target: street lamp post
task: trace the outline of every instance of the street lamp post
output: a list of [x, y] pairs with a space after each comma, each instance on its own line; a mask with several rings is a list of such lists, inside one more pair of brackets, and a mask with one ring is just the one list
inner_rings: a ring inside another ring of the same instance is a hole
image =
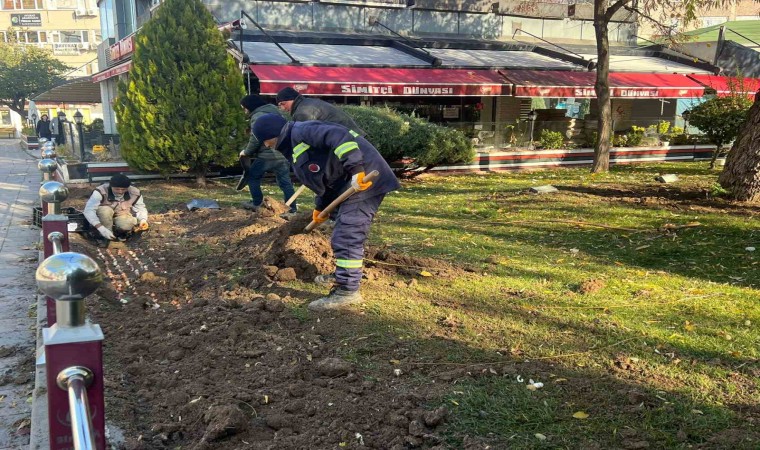
[[32, 121], [32, 127], [34, 130], [34, 135], [37, 136], [37, 129], [36, 131], [37, 123], [37, 115], [36, 113], [32, 113], [31, 115]]
[[64, 125], [67, 120], [65, 112], [59, 111], [57, 115], [58, 121], [58, 125], [57, 130], [58, 132], [56, 138], [56, 145], [65, 145], [65, 132]]
[[83, 116], [79, 110], [77, 110], [73, 117], [75, 121], [78, 131], [79, 136], [80, 152], [80, 160], [84, 163], [85, 157], [85, 152], [83, 132]]
[[538, 115], [536, 111], [535, 110], [531, 110], [528, 114], [527, 118], [530, 122], [530, 138], [529, 149], [532, 150], [534, 149], [534, 128], [536, 120]]

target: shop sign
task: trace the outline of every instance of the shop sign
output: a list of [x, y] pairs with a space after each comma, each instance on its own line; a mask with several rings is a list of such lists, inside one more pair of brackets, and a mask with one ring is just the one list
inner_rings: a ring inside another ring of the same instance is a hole
[[126, 57], [130, 55], [134, 52], [134, 35], [130, 35], [109, 47], [111, 61], [116, 61]]
[[11, 26], [25, 27], [36, 26], [42, 26], [41, 14], [37, 13], [30, 13], [26, 14], [11, 14]]
[[[385, 96], [451, 96], [474, 95], [499, 95], [502, 86], [458, 85], [415, 85], [393, 84], [342, 84], [338, 86], [327, 84], [315, 84], [311, 86], [314, 90], [313, 92], [308, 89], [304, 89], [305, 93], [313, 94], [356, 95]], [[334, 92], [334, 87], [338, 87], [340, 92]]]
[[122, 64], [111, 68], [97, 74], [93, 75], [92, 82], [97, 83], [127, 72], [131, 69], [131, 61], [128, 61]]
[[[641, 87], [613, 87], [610, 87], [610, 96], [614, 98], [629, 98], [636, 99], [659, 98], [696, 98], [701, 96], [702, 92], [698, 90], [675, 88]], [[519, 97], [573, 98], [596, 98], [596, 93], [594, 87], [549, 87], [527, 86], [516, 86], [515, 95]]]

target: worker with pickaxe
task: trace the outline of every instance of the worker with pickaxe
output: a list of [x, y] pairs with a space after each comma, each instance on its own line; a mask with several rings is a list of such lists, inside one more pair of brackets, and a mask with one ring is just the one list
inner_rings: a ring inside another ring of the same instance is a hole
[[[313, 311], [335, 309], [363, 301], [359, 290], [362, 274], [364, 246], [371, 223], [385, 195], [401, 186], [387, 163], [375, 147], [355, 132], [340, 125], [321, 121], [287, 122], [281, 115], [267, 114], [258, 118], [253, 127], [253, 133], [265, 146], [278, 150], [292, 163], [295, 175], [303, 185], [315, 192], [315, 209], [312, 215], [314, 222], [320, 223], [326, 221], [328, 217], [319, 217], [322, 210], [349, 189], [357, 191], [339, 206], [331, 242], [336, 264], [333, 287], [328, 295], [310, 303], [307, 307]], [[365, 181], [365, 172], [378, 171], [377, 177], [372, 181]], [[315, 281], [324, 284], [334, 279], [331, 275], [318, 277]]]

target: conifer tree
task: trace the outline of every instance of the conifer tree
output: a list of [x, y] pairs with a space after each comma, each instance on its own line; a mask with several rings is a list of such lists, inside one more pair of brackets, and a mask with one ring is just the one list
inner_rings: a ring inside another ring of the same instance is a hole
[[225, 42], [210, 13], [199, 0], [166, 0], [158, 9], [154, 18], [144, 25], [135, 37], [135, 49], [128, 81], [120, 83], [115, 108], [121, 140], [121, 153], [131, 167], [142, 170], [157, 171], [164, 174], [175, 172], [194, 173], [199, 184], [205, 185], [207, 169], [211, 163], [224, 166], [235, 164], [240, 145], [245, 138], [246, 120], [238, 102], [245, 93], [241, 74], [234, 61], [225, 51]]

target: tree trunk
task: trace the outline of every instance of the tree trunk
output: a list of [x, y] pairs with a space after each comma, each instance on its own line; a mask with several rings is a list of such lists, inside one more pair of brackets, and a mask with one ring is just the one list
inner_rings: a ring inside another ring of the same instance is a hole
[[207, 185], [207, 179], [205, 171], [198, 171], [200, 172], [196, 172], [196, 183], [197, 183], [199, 187], [206, 187]]
[[720, 154], [722, 149], [722, 144], [718, 144], [717, 146], [716, 144], [716, 149], [713, 154], [710, 162], [709, 167], [711, 170], [715, 168], [715, 165], [716, 161]]
[[594, 23], [596, 38], [598, 59], [597, 63], [595, 88], [598, 105], [597, 131], [598, 137], [595, 146], [593, 165], [591, 171], [595, 173], [609, 171], [609, 166], [612, 114], [609, 81], [609, 54], [608, 21], [607, 17], [606, 2], [601, 0], [595, 0]]
[[760, 202], [760, 103], [756, 100], [749, 112], [747, 120], [739, 132], [736, 140], [727, 156], [725, 167], [718, 179], [721, 186], [732, 194], [733, 198], [740, 201]]

